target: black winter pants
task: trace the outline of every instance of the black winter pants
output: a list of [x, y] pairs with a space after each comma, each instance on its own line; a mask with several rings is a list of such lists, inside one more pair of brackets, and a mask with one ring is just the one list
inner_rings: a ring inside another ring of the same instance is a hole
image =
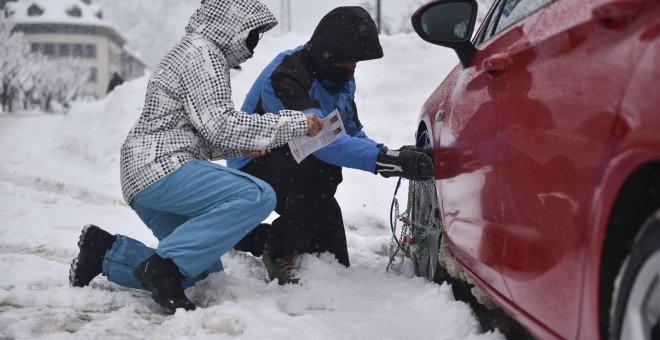
[[273, 150], [269, 155], [254, 159], [240, 170], [266, 181], [276, 192], [277, 200], [276, 211], [280, 216], [270, 224], [261, 224], [236, 245], [234, 249], [251, 252], [254, 256], [260, 256], [264, 247], [272, 258], [281, 258], [303, 253], [330, 252], [334, 254], [338, 262], [348, 267], [350, 265], [341, 210], [334, 196], [338, 185], [342, 180], [342, 168], [325, 163], [311, 155], [299, 164], [292, 158], [288, 145]]

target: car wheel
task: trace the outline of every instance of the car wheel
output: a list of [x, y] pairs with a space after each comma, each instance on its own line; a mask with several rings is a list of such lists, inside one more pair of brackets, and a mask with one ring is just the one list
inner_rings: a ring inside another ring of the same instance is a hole
[[[436, 270], [438, 262], [438, 256], [441, 233], [441, 224], [439, 216], [438, 201], [436, 193], [435, 179], [423, 181], [410, 181], [408, 195], [408, 205], [410, 216], [410, 221], [412, 236], [414, 243], [412, 254], [415, 270], [415, 274], [433, 281], [436, 275]], [[431, 149], [430, 141], [427, 133], [423, 133], [420, 138], [419, 147]]]
[[408, 206], [411, 207], [410, 212], [410, 216], [412, 232], [414, 243], [414, 251], [412, 254], [415, 267], [415, 274], [426, 278], [432, 281], [435, 277], [441, 233], [441, 227], [434, 179], [425, 181], [411, 181], [409, 188]]
[[615, 281], [610, 320], [610, 340], [625, 339], [660, 339], [660, 209], [655, 214], [648, 218], [637, 235], [631, 248], [631, 252], [625, 261]]

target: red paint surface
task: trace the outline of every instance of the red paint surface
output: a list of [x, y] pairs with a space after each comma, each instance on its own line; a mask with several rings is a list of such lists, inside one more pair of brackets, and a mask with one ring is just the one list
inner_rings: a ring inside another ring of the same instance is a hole
[[660, 100], [657, 95], [660, 88], [660, 2], [648, 0], [558, 0], [522, 20], [480, 45], [470, 67], [456, 67], [426, 103], [425, 108], [434, 149], [438, 194], [445, 235], [452, 252], [481, 286], [529, 330], [540, 337], [595, 339], [599, 337], [598, 310], [599, 269], [602, 243], [611, 207], [626, 176], [644, 162], [660, 160]]

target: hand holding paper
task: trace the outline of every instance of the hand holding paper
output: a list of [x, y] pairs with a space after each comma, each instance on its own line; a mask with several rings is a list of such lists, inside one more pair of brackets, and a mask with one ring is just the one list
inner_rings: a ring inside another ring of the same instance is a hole
[[323, 126], [323, 120], [320, 119], [316, 114], [312, 113], [307, 113], [309, 114], [306, 114], [308, 129], [307, 136], [311, 136], [311, 137], [315, 136], [322, 130]]
[[[342, 136], [346, 134], [345, 128], [337, 110], [335, 110], [321, 121], [319, 120], [322, 129], [312, 136], [305, 136], [294, 139], [288, 143], [293, 156], [297, 163], [299, 163], [310, 154], [327, 145]], [[318, 119], [317, 115], [311, 114], [312, 115]], [[310, 118], [308, 114], [308, 123]]]

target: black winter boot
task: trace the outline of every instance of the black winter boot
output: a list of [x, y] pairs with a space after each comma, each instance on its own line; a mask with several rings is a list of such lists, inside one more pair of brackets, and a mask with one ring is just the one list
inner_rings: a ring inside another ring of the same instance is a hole
[[80, 250], [78, 256], [74, 258], [71, 264], [69, 276], [70, 285], [74, 287], [82, 287], [86, 286], [97, 276], [102, 273], [102, 267], [103, 259], [107, 251], [111, 249], [115, 241], [115, 237], [111, 234], [94, 225], [89, 224], [83, 227], [78, 244]]
[[269, 277], [271, 281], [277, 279], [279, 285], [292, 284], [297, 284], [299, 280], [296, 275], [297, 266], [295, 262], [295, 256], [289, 256], [282, 258], [274, 259], [276, 258], [271, 258], [266, 250], [264, 250], [262, 256], [262, 261], [267, 271]]
[[170, 259], [164, 259], [155, 254], [148, 259], [137, 266], [133, 273], [134, 277], [151, 293], [154, 300], [162, 307], [166, 309], [171, 313], [175, 312], [177, 308], [183, 308], [186, 310], [195, 310], [195, 306], [185, 295], [184, 290], [181, 284], [184, 278], [176, 264]]

